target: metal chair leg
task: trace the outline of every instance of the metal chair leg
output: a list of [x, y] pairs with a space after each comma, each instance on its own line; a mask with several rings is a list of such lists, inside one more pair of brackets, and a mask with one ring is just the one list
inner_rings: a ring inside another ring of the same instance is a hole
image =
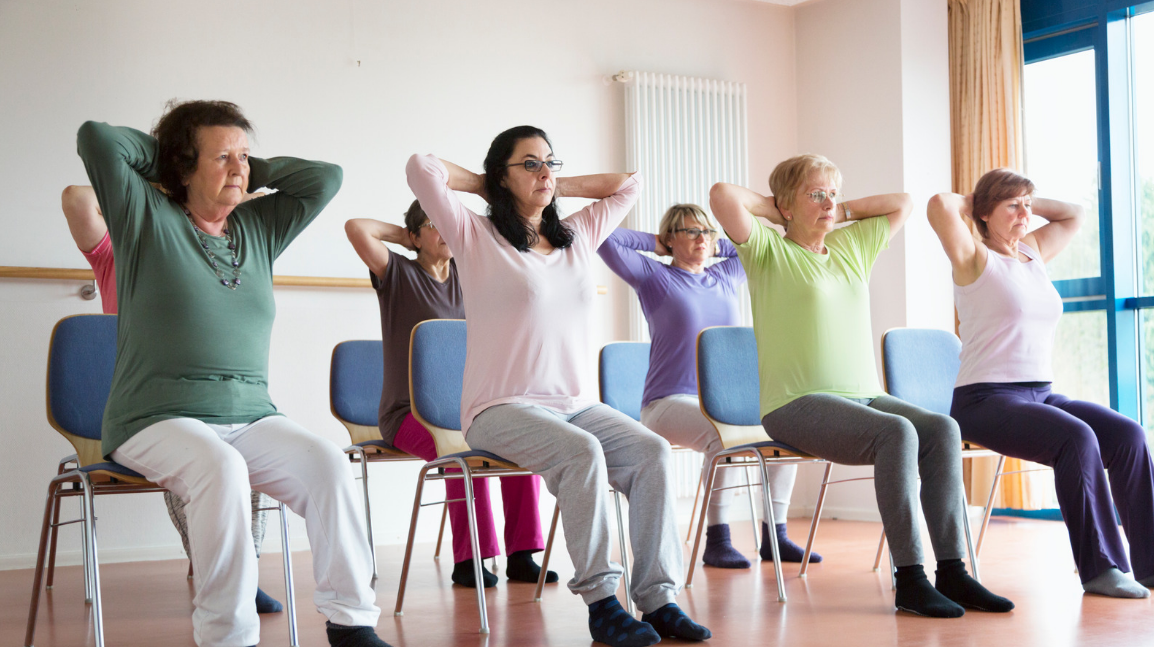
[[702, 505], [700, 512], [686, 579], [685, 588], [691, 588], [700, 544], [701, 536], [706, 520], [706, 513], [711, 497], [719, 456], [709, 463], [708, 468], [703, 467], [703, 474], [704, 480]]
[[750, 520], [754, 547], [759, 549], [760, 543], [759, 536], [758, 519], [755, 511], [753, 482], [750, 477], [750, 466], [742, 468], [746, 483], [746, 490], [748, 497], [748, 501], [750, 512]]
[[833, 463], [827, 462], [820, 491], [811, 522], [811, 526], [799, 573], [799, 577], [803, 578], [806, 577], [810, 557], [812, 553], [812, 548], [816, 535], [832, 471]]
[[697, 508], [702, 491], [705, 479], [706, 468], [707, 464], [703, 461], [698, 483], [695, 491], [695, 495], [693, 507], [691, 511], [685, 542], [688, 544], [693, 534], [694, 522], [696, 516]]
[[360, 464], [364, 508], [366, 525], [373, 570], [370, 586], [374, 588], [378, 578], [378, 568], [375, 549], [369, 492], [367, 464], [368, 464], [366, 453], [362, 447], [354, 445], [344, 451], [355, 455]]
[[480, 550], [477, 530], [476, 515], [474, 507], [474, 494], [470, 469], [465, 460], [456, 460], [463, 474], [463, 480], [465, 488], [465, 503], [467, 511], [471, 547], [472, 551], [476, 593], [478, 602], [478, 611], [481, 623], [480, 634], [489, 634], [486, 603], [484, 593], [483, 562]]
[[421, 505], [421, 499], [427, 473], [430, 469], [427, 465], [420, 470], [410, 524], [409, 531], [399, 584], [397, 600], [394, 612], [394, 616], [403, 616], [402, 610], [408, 574], [418, 517]]
[[620, 493], [614, 489], [613, 494], [615, 502], [619, 538], [620, 552], [625, 590], [625, 594], [627, 599], [627, 609], [630, 615], [635, 615], [635, 611], [634, 602], [632, 596], [629, 565], [628, 550], [625, 527], [621, 510]]
[[875, 557], [875, 561], [873, 567], [873, 572], [879, 572], [880, 564], [886, 545], [886, 535], [884, 527], [883, 527], [879, 541], [878, 549]]
[[[762, 481], [763, 506], [766, 519], [771, 528], [776, 524], [772, 509], [772, 501], [767, 470], [769, 466], [760, 452], [754, 452], [760, 466]], [[784, 579], [778, 543], [776, 533], [771, 531], [769, 534], [772, 554], [774, 559], [774, 567], [779, 597], [779, 602], [783, 603], [787, 601], [784, 585]]]
[[444, 503], [443, 508], [442, 515], [438, 534], [434, 556], [434, 561], [439, 561], [448, 512], [448, 503]]
[[52, 523], [54, 503], [58, 503], [57, 493], [61, 485], [61, 480], [54, 479], [50, 482], [46, 501], [38, 552], [31, 598], [28, 622], [26, 628], [25, 647], [32, 647], [37, 619], [42, 579], [44, 575], [44, 564], [46, 556], [50, 526]]
[[[48, 590], [52, 589], [54, 584], [54, 575], [58, 536], [58, 526], [61, 501], [59, 496], [56, 496], [53, 505], [52, 519], [49, 530], [50, 534], [47, 571], [45, 589]], [[58, 476], [65, 471], [66, 460], [59, 463], [58, 468]]]
[[286, 594], [285, 606], [287, 611], [287, 618], [289, 626], [289, 633], [290, 647], [299, 647], [295, 602], [295, 593], [289, 539], [288, 520], [286, 506], [283, 502], [279, 502], [279, 512], [281, 519], [281, 531], [282, 553]]
[[82, 523], [87, 539], [87, 543], [92, 580], [93, 592], [93, 612], [95, 641], [96, 647], [104, 647], [103, 623], [97, 545], [95, 526], [96, 518], [94, 508], [94, 499], [91, 481], [86, 473], [79, 472], [86, 514]]
[[997, 493], [1000, 484], [1006, 456], [999, 455], [994, 477], [987, 503], [983, 512], [983, 519], [976, 546], [975, 547], [975, 555], [979, 556], [992, 512], [992, 503]]
[[[83, 574], [84, 576], [85, 604], [92, 604], [95, 597], [95, 592], [93, 584], [92, 573], [93, 567], [90, 558], [91, 553], [88, 533], [82, 530], [81, 534]], [[81, 519], [88, 519], [89, 509], [85, 504], [82, 496], [80, 499], [80, 509]]]
[[964, 527], [967, 550], [974, 579], [980, 583], [979, 565], [977, 559], [971, 531], [968, 509], [968, 502], [963, 490], [962, 497], [962, 520]]
[[559, 504], [556, 504], [551, 523], [547, 541], [542, 561], [541, 568], [534, 596], [534, 602], [541, 602], [542, 593], [546, 578], [555, 536], [560, 515]]

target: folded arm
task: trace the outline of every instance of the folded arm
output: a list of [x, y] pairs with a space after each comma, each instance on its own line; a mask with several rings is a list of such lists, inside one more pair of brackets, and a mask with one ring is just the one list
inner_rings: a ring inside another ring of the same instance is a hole
[[410, 249], [414, 249], [406, 228], [372, 219], [349, 219], [345, 225], [345, 233], [358, 255], [370, 270], [378, 276], [383, 276], [391, 254], [383, 243], [392, 243]]

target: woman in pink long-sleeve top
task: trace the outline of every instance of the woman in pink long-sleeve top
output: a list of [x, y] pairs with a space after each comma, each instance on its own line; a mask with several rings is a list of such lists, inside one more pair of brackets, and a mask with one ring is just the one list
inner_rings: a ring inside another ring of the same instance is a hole
[[[543, 130], [522, 125], [499, 134], [493, 142], [484, 163], [485, 175], [478, 175], [432, 156], [413, 156], [406, 167], [410, 187], [454, 255], [460, 271], [468, 331], [468, 343], [462, 398], [462, 428], [471, 447], [500, 455], [542, 476], [549, 491], [558, 497], [567, 544], [576, 572], [568, 586], [588, 603], [590, 633], [595, 641], [624, 646], [651, 645], [664, 636], [701, 640], [710, 637], [709, 630], [693, 622], [673, 602], [681, 587], [682, 551], [675, 528], [669, 443], [630, 418], [597, 402], [588, 335], [595, 289], [591, 271], [597, 249], [635, 203], [640, 182], [626, 173], [556, 178], [561, 167]], [[635, 562], [632, 595], [644, 614], [640, 623], [624, 611], [615, 597], [622, 569], [610, 560], [608, 498], [610, 485], [630, 500], [630, 530]], [[557, 196], [593, 198], [598, 201], [562, 221], [554, 203]], [[477, 193], [490, 203], [488, 218], [475, 214], [460, 203], [454, 191]]]

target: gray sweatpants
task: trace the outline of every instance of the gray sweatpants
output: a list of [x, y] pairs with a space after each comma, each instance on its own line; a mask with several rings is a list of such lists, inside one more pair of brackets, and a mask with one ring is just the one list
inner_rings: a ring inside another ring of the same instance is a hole
[[963, 494], [960, 432], [957, 423], [950, 417], [925, 410], [891, 396], [882, 396], [872, 400], [853, 400], [829, 394], [812, 394], [800, 398], [764, 416], [762, 422], [770, 437], [836, 463], [851, 465], [874, 465], [874, 479], [877, 501], [896, 567], [921, 564], [924, 558], [918, 525], [918, 475], [922, 478], [921, 501], [935, 555], [938, 560], [960, 559], [965, 555]]
[[647, 614], [673, 601], [682, 586], [683, 556], [675, 521], [670, 445], [666, 441], [631, 418], [601, 403], [574, 414], [561, 414], [539, 406], [508, 404], [487, 408], [472, 421], [466, 440], [472, 448], [500, 455], [542, 476], [548, 490], [558, 499], [566, 544], [576, 571], [568, 587], [588, 604], [615, 594], [623, 570], [611, 560], [610, 521], [610, 485], [629, 500], [629, 532], [633, 553], [631, 592], [637, 607]]

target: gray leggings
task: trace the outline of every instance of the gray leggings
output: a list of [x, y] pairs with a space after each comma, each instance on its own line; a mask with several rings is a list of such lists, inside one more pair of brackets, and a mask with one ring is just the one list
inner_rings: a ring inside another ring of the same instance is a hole
[[965, 555], [963, 494], [960, 432], [957, 423], [950, 417], [930, 412], [890, 396], [882, 396], [872, 400], [853, 400], [829, 394], [812, 394], [800, 398], [766, 415], [762, 423], [770, 437], [836, 463], [851, 465], [874, 465], [874, 479], [877, 502], [896, 567], [921, 564], [924, 559], [918, 526], [918, 475], [922, 478], [921, 501], [935, 555], [938, 560], [961, 559]]
[[615, 594], [623, 569], [610, 559], [610, 485], [629, 500], [629, 534], [633, 552], [631, 592], [637, 607], [647, 614], [673, 601], [682, 583], [683, 555], [675, 520], [670, 443], [633, 419], [605, 405], [596, 405], [574, 414], [561, 414], [539, 406], [507, 404], [487, 408], [472, 421], [466, 439], [471, 448], [494, 453], [540, 475], [551, 493], [558, 499], [566, 544], [576, 571], [567, 586], [589, 604]]

